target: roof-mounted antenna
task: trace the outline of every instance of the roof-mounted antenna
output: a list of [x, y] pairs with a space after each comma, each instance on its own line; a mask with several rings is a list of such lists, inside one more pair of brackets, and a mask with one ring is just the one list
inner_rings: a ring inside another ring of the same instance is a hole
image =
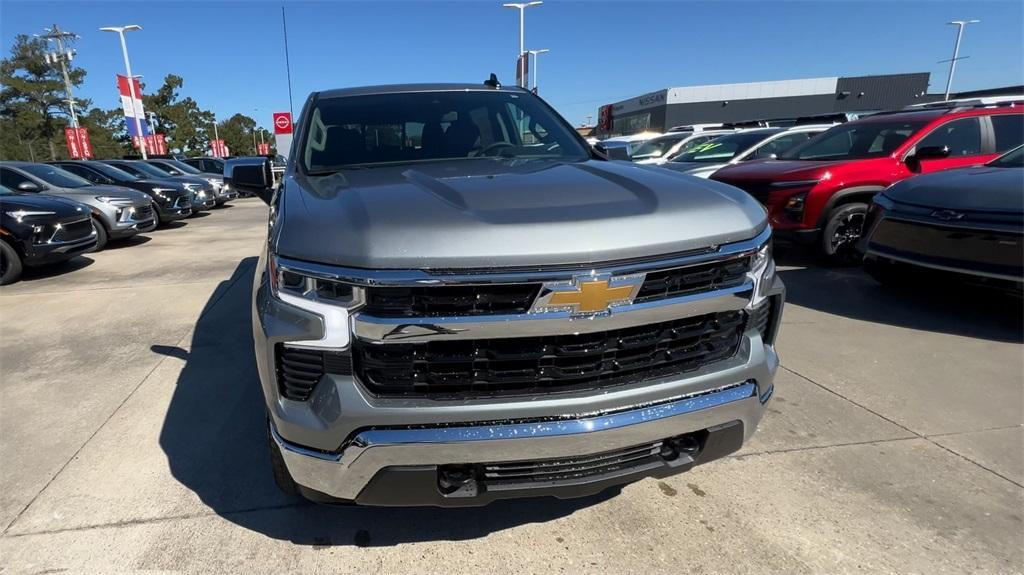
[[492, 88], [497, 89], [501, 87], [501, 85], [497, 78], [496, 74], [491, 73], [489, 79], [484, 82], [484, 85]]

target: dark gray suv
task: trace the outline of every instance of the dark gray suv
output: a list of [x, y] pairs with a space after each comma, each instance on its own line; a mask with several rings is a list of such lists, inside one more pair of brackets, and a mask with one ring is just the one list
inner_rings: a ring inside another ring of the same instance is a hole
[[600, 157], [548, 105], [528, 91], [491, 85], [406, 85], [333, 90], [312, 94], [304, 105], [284, 181], [274, 189], [269, 161], [229, 161], [226, 178], [233, 186], [259, 194], [271, 205], [268, 239], [256, 274], [252, 312], [256, 356], [268, 414], [268, 435], [275, 478], [282, 489], [319, 501], [383, 505], [477, 506], [498, 499], [544, 495], [571, 497], [593, 494], [614, 485], [681, 472], [736, 451], [753, 434], [771, 396], [778, 359], [773, 348], [785, 295], [771, 256], [771, 234], [763, 207], [742, 191], [724, 184]]

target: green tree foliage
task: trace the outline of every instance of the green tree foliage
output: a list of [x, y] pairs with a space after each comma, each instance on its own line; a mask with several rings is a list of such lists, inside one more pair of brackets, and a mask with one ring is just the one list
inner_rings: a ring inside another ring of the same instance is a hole
[[[253, 146], [253, 134], [256, 128], [256, 121], [252, 118], [243, 114], [235, 114], [228, 119], [218, 123], [218, 130], [220, 138], [224, 140], [232, 155], [255, 155], [256, 151]], [[258, 133], [256, 137], [257, 143], [259, 138]]]
[[184, 83], [183, 77], [171, 74], [165, 77], [163, 85], [152, 94], [143, 96], [144, 106], [148, 115], [151, 111], [155, 116], [156, 124], [156, 131], [166, 135], [169, 148], [173, 151], [195, 155], [205, 154], [209, 147], [209, 142], [212, 138], [213, 113], [202, 109], [195, 100], [190, 97], [180, 98], [179, 92]]
[[[69, 125], [65, 89], [59, 69], [45, 62], [44, 55], [47, 50], [46, 40], [21, 34], [16, 37], [9, 56], [0, 62], [0, 144], [0, 157], [7, 159], [44, 160], [66, 157], [63, 129]], [[80, 86], [86, 74], [85, 70], [72, 65], [68, 71], [73, 86]], [[78, 101], [84, 107], [89, 105], [88, 101]]]
[[94, 157], [103, 159], [124, 157], [124, 155], [137, 153], [131, 145], [125, 126], [125, 120], [121, 109], [104, 110], [94, 107], [84, 114], [79, 115], [79, 124], [88, 130], [93, 151]]

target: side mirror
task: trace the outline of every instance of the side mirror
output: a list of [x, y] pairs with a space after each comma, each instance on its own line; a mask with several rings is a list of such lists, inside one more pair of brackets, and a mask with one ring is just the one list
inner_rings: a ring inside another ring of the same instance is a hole
[[240, 159], [230, 160], [225, 164], [224, 173], [224, 181], [236, 190], [254, 194], [269, 205], [272, 197], [274, 181], [270, 161], [266, 159], [254, 158], [242, 158]]
[[628, 145], [613, 145], [609, 146], [600, 142], [594, 146], [595, 151], [596, 151], [608, 160], [614, 160], [631, 161], [631, 157]]
[[41, 188], [38, 184], [30, 181], [25, 181], [17, 185], [17, 190], [25, 192], [39, 192]]
[[911, 154], [906, 157], [904, 161], [907, 166], [911, 171], [916, 172], [920, 170], [920, 162], [923, 160], [929, 160], [942, 159], [948, 157], [950, 153], [948, 146], [926, 146], [917, 149]]

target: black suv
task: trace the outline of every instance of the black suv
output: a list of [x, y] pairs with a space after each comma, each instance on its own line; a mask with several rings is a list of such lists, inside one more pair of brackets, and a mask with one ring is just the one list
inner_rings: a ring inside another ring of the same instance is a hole
[[107, 184], [128, 187], [145, 193], [152, 198], [158, 225], [164, 222], [186, 218], [192, 213], [191, 192], [180, 183], [170, 180], [143, 178], [99, 161], [65, 160], [63, 161], [48, 162], [97, 184]]
[[57, 197], [32, 194], [18, 194], [0, 185], [0, 285], [6, 285], [19, 280], [24, 266], [37, 266], [63, 262], [96, 247], [97, 235], [93, 226], [89, 207], [80, 203]]
[[180, 160], [180, 161], [197, 169], [202, 172], [218, 174], [223, 174], [225, 162], [222, 158], [206, 157], [197, 157], [195, 158], [187, 158]]

